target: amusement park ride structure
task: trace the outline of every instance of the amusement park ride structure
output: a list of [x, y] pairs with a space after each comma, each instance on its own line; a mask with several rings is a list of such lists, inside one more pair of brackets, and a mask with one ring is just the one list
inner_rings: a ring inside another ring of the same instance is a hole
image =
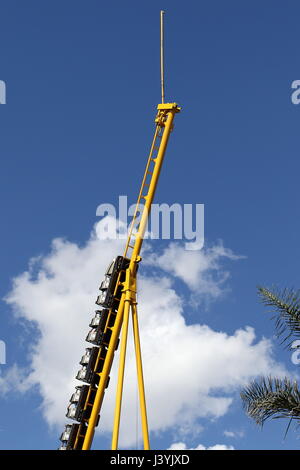
[[157, 107], [154, 136], [129, 231], [125, 248], [122, 256], [117, 256], [111, 263], [99, 288], [100, 294], [97, 298], [96, 303], [99, 307], [90, 323], [90, 330], [85, 340], [91, 344], [85, 351], [80, 362], [81, 368], [75, 377], [85, 385], [78, 385], [71, 397], [66, 416], [76, 422], [72, 424], [67, 424], [60, 438], [61, 442], [60, 450], [90, 450], [95, 431], [99, 421], [101, 408], [108, 383], [115, 352], [118, 347], [121, 335], [118, 378], [111, 450], [116, 450], [118, 446], [119, 430], [123, 388], [127, 341], [129, 318], [131, 314], [132, 320], [135, 351], [143, 442], [144, 450], [150, 449], [141, 351], [137, 307], [137, 278], [138, 266], [141, 260], [140, 254], [147, 223], [156, 189], [175, 115], [181, 110], [176, 103], [165, 103], [164, 82], [164, 34], [163, 11], [161, 11], [160, 16], [161, 102]]

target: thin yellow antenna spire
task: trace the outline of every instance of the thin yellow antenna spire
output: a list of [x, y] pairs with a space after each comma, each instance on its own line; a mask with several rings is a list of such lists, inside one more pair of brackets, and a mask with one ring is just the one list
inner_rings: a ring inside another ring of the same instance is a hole
[[161, 79], [161, 91], [162, 101], [160, 102], [164, 103], [165, 94], [164, 87], [164, 23], [163, 18], [164, 12], [162, 9], [160, 12], [160, 51]]

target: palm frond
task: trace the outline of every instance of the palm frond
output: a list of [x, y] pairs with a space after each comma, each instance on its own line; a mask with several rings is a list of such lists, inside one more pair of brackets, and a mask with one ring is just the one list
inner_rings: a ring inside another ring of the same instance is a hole
[[[300, 290], [287, 289], [279, 290], [275, 288], [271, 290], [260, 286], [258, 286], [258, 291], [260, 298], [264, 305], [277, 309], [277, 314], [271, 318], [275, 320], [276, 331], [278, 337], [283, 337], [282, 343], [294, 337], [300, 338]], [[292, 339], [287, 346], [291, 348]]]
[[270, 377], [261, 377], [257, 380], [251, 383], [243, 389], [240, 395], [246, 412], [250, 417], [254, 419], [257, 424], [262, 425], [269, 418], [288, 418], [296, 420], [300, 420], [300, 391], [296, 381], [293, 382], [286, 377], [282, 379], [274, 378]]

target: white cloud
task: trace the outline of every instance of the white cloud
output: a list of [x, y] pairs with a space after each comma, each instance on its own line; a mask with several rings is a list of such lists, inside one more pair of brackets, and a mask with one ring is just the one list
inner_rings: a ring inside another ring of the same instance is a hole
[[230, 445], [229, 446], [222, 444], [216, 444], [212, 446], [206, 447], [204, 445], [200, 444], [196, 447], [192, 448], [188, 448], [186, 444], [182, 442], [178, 442], [173, 444], [167, 449], [170, 450], [234, 450], [234, 447]]
[[[248, 327], [240, 328], [233, 335], [213, 330], [209, 326], [198, 324], [186, 325], [183, 313], [182, 300], [174, 289], [173, 278], [161, 272], [155, 277], [142, 278], [141, 269], [139, 287], [139, 304], [141, 336], [150, 431], [157, 433], [170, 429], [187, 432], [198, 426], [197, 419], [205, 417], [216, 418], [225, 414], [233, 401], [233, 393], [244, 383], [254, 376], [271, 372], [281, 375], [284, 369], [272, 359], [272, 343], [266, 339], [256, 341], [254, 329]], [[30, 370], [22, 383], [23, 388], [38, 385], [43, 400], [42, 407], [44, 417], [51, 426], [62, 426], [66, 421], [65, 415], [67, 403], [76, 383], [74, 377], [79, 367], [78, 363], [85, 348], [89, 346], [84, 340], [95, 307], [94, 302], [99, 284], [108, 263], [116, 255], [122, 253], [124, 240], [98, 240], [94, 233], [83, 247], [61, 239], [54, 240], [49, 254], [31, 261], [29, 270], [14, 279], [12, 288], [5, 300], [13, 308], [15, 315], [35, 324], [39, 332], [30, 345]], [[193, 272], [200, 283], [207, 278], [212, 265], [217, 272], [221, 264], [218, 253], [234, 260], [235, 255], [219, 245], [197, 256], [197, 264], [192, 258], [187, 258], [179, 245], [171, 244], [164, 255], [169, 267], [173, 275], [184, 280], [191, 289], [197, 287]], [[132, 346], [129, 346], [126, 367], [126, 377], [120, 443], [124, 446], [135, 445], [135, 427], [132, 423], [136, 412], [135, 364]], [[100, 432], [109, 432], [112, 428], [117, 364], [115, 360], [112, 372], [110, 385], [105, 397], [99, 428]], [[198, 287], [205, 296], [222, 288], [210, 278], [208, 283]]]
[[224, 430], [223, 434], [224, 434], [225, 437], [234, 438], [239, 438], [244, 437], [244, 431], [234, 431]]
[[0, 395], [4, 395], [8, 393], [12, 390], [23, 393], [23, 392], [27, 391], [28, 387], [26, 385], [24, 374], [24, 370], [16, 365], [18, 364], [13, 364], [7, 371], [4, 375], [0, 376]]
[[221, 296], [224, 292], [224, 284], [229, 276], [229, 272], [222, 267], [221, 259], [238, 260], [246, 257], [236, 255], [229, 249], [224, 247], [220, 240], [218, 244], [198, 251], [189, 251], [184, 249], [184, 247], [174, 243], [170, 243], [163, 253], [158, 254], [154, 254], [146, 260], [146, 264], [161, 268], [164, 271], [180, 279], [185, 282], [192, 292], [203, 299], [208, 300], [215, 299]]

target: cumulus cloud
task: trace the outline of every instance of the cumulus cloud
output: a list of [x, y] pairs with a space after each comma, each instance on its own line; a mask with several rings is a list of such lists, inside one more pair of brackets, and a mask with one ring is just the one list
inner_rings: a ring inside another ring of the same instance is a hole
[[[218, 418], [228, 411], [237, 388], [256, 375], [272, 373], [282, 376], [283, 368], [272, 359], [272, 343], [266, 339], [257, 340], [253, 328], [246, 326], [238, 329], [231, 335], [198, 323], [186, 325], [183, 309], [183, 301], [176, 291], [176, 279], [181, 279], [191, 289], [199, 288], [204, 296], [221, 290], [218, 278], [215, 282], [209, 275], [212, 269], [221, 271], [221, 257], [236, 258], [232, 252], [219, 245], [196, 255], [197, 262], [184, 253], [180, 245], [171, 244], [164, 254], [164, 264], [157, 258], [157, 267], [165, 267], [153, 276], [143, 277], [141, 269], [139, 281], [139, 313], [150, 431], [154, 433], [183, 429], [186, 435], [199, 425], [199, 418]], [[88, 344], [84, 340], [95, 307], [94, 303], [100, 281], [107, 265], [113, 257], [122, 252], [124, 240], [98, 240], [94, 231], [83, 247], [62, 239], [54, 239], [50, 252], [31, 261], [28, 270], [15, 278], [11, 290], [6, 297], [6, 301], [12, 308], [16, 316], [35, 325], [36, 334], [29, 345], [30, 368], [22, 382], [23, 389], [38, 385], [42, 400], [43, 414], [50, 426], [64, 426], [66, 406], [75, 384], [74, 376], [79, 368], [78, 362]], [[132, 423], [136, 412], [136, 376], [133, 349], [129, 341], [126, 369], [123, 411], [120, 444], [124, 446], [135, 445], [135, 427]], [[99, 432], [110, 432], [112, 428], [115, 392], [117, 362], [115, 359], [108, 391], [105, 396], [99, 427]]]
[[224, 247], [221, 240], [217, 244], [197, 251], [188, 251], [181, 245], [174, 243], [170, 243], [162, 253], [154, 254], [146, 260], [146, 264], [161, 268], [164, 271], [181, 280], [187, 285], [194, 295], [197, 294], [198, 300], [214, 300], [222, 296], [225, 290], [224, 285], [231, 273], [222, 266], [222, 260], [238, 260], [246, 257], [234, 254], [230, 249]]
[[216, 444], [212, 446], [206, 447], [204, 445], [200, 444], [196, 447], [192, 448], [188, 448], [186, 444], [182, 442], [178, 442], [173, 444], [167, 449], [170, 450], [234, 450], [234, 447], [230, 445], [229, 446], [222, 444]]
[[13, 364], [3, 376], [0, 375], [0, 394], [5, 395], [11, 391], [12, 389], [17, 392], [21, 392], [22, 393], [28, 390], [28, 386], [26, 384], [26, 379], [24, 373], [24, 369], [20, 368], [17, 364]]
[[223, 434], [224, 434], [225, 437], [232, 438], [239, 438], [244, 437], [244, 431], [234, 431], [224, 430]]

